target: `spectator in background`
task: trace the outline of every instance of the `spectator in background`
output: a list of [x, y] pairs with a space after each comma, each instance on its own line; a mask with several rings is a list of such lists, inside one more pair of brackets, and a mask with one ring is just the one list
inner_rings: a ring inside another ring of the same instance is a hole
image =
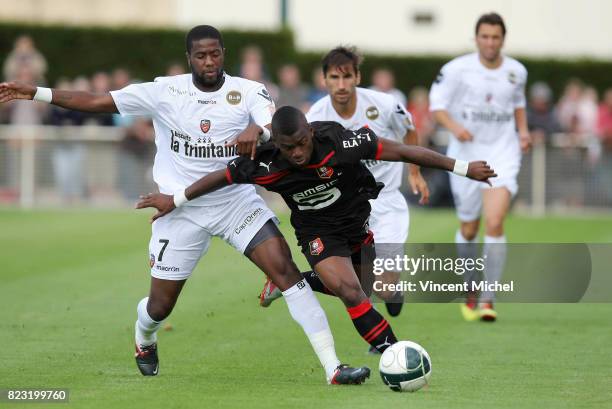
[[528, 125], [532, 136], [534, 144], [547, 143], [550, 141], [550, 137], [553, 133], [560, 132], [561, 128], [554, 111], [552, 103], [552, 92], [549, 86], [543, 82], [536, 82], [531, 87], [529, 91], [529, 100], [527, 108]]
[[265, 71], [263, 61], [263, 56], [260, 48], [256, 46], [248, 46], [243, 49], [241, 53], [241, 62], [239, 70], [241, 77], [254, 81], [256, 81], [264, 84], [271, 96], [273, 100], [277, 100], [279, 91], [277, 86], [270, 81]]
[[309, 92], [307, 100], [308, 100], [309, 107], [317, 101], [327, 95], [327, 90], [326, 88], [324, 75], [322, 69], [322, 67], [318, 66], [313, 70], [312, 75], [312, 85]]
[[589, 142], [589, 138], [595, 134], [597, 121], [597, 94], [594, 88], [585, 86], [580, 80], [573, 79], [568, 82], [565, 88], [564, 93], [557, 106], [558, 118], [563, 131], [570, 134], [571, 145], [579, 145], [584, 146]]
[[402, 105], [402, 106], [406, 107], [407, 101], [406, 95], [401, 91], [395, 87], [395, 78], [394, 74], [390, 69], [384, 68], [376, 68], [372, 74], [371, 80], [372, 84], [371, 89], [382, 92], [392, 94]]
[[151, 120], [148, 118], [137, 117], [131, 126], [126, 129], [125, 137], [121, 140], [120, 147], [119, 178], [118, 185], [125, 199], [132, 202], [138, 199], [139, 195], [144, 191], [152, 191], [153, 187], [153, 182], [151, 174], [151, 165], [155, 153], [154, 132]]
[[578, 113], [580, 101], [584, 87], [581, 81], [577, 79], [571, 79], [566, 85], [563, 94], [560, 99], [557, 106], [557, 113], [559, 122], [563, 131], [571, 133], [577, 133], [579, 128], [579, 117]]
[[47, 69], [47, 63], [45, 57], [37, 50], [31, 37], [24, 35], [16, 39], [13, 50], [8, 55], [4, 63], [3, 71], [4, 77], [6, 81], [18, 80], [20, 70], [25, 67], [30, 71], [33, 81], [39, 85], [43, 85], [45, 81], [45, 76]]
[[[31, 138], [36, 137], [36, 129], [28, 126], [35, 125], [41, 125], [47, 113], [48, 108], [48, 104], [26, 100], [15, 100], [1, 105], [10, 125], [17, 125], [13, 130], [13, 135], [7, 140], [3, 161], [5, 161], [4, 168], [0, 168], [0, 172], [6, 175], [6, 183], [9, 187], [8, 196], [13, 198], [17, 198], [19, 191], [21, 171], [21, 165], [22, 143], [34, 143]], [[28, 83], [32, 83], [36, 80], [29, 64], [19, 66], [14, 80]]]
[[[111, 79], [110, 75], [104, 72], [98, 72], [93, 75], [89, 84], [86, 84], [83, 80], [77, 79], [81, 84], [77, 83], [75, 86], [77, 90], [89, 91], [90, 90], [96, 93], [101, 93], [101, 94], [109, 92], [111, 88]], [[92, 113], [88, 114], [85, 114], [84, 121], [84, 125], [113, 126], [114, 122], [113, 114], [107, 113]], [[78, 89], [79, 85], [83, 87], [83, 89]]]
[[[111, 77], [111, 90], [116, 90], [121, 89], [129, 85], [132, 81], [129, 71], [123, 68], [117, 68], [112, 72]], [[126, 127], [131, 125], [134, 119], [132, 116], [122, 116], [119, 114], [112, 114], [114, 126], [121, 126]]]
[[288, 105], [304, 110], [307, 106], [309, 90], [307, 86], [302, 83], [298, 67], [294, 64], [288, 64], [281, 66], [278, 72], [279, 84], [279, 90], [278, 97], [276, 101], [276, 106], [279, 107]]
[[604, 205], [608, 206], [612, 205], [612, 87], [605, 91], [602, 102], [598, 110], [598, 122], [597, 133], [601, 147], [601, 156], [599, 160], [599, 166], [597, 166], [597, 176], [604, 200]]
[[[54, 141], [52, 155], [53, 173], [57, 191], [59, 191], [61, 199], [64, 204], [73, 204], [83, 199], [86, 195], [86, 187], [84, 181], [85, 155], [86, 155], [85, 147], [80, 143], [65, 139], [65, 132], [60, 129], [58, 136], [58, 140]], [[77, 111], [69, 110], [55, 105], [51, 105], [49, 116], [49, 124], [60, 127], [71, 126], [82, 126], [85, 120], [87, 114]], [[55, 85], [56, 88], [70, 90], [75, 89], [73, 84], [67, 79], [59, 79]], [[80, 87], [82, 88], [84, 84], [81, 82]]]
[[429, 99], [428, 90], [423, 87], [416, 87], [410, 92], [407, 109], [411, 114], [420, 140], [419, 144], [423, 146], [428, 146], [430, 137], [431, 137], [436, 127], [429, 109]]
[[185, 74], [185, 68], [183, 64], [182, 63], [174, 62], [169, 65], [166, 71], [166, 75], [168, 76], [172, 76]]

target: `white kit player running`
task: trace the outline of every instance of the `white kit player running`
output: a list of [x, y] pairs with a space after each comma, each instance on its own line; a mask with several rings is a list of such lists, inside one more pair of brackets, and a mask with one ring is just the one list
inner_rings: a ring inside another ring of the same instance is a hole
[[[512, 198], [518, 191], [517, 177], [521, 161], [521, 149], [528, 150], [530, 143], [525, 111], [525, 88], [527, 72], [524, 66], [516, 60], [501, 54], [506, 31], [503, 19], [496, 12], [480, 16], [475, 29], [478, 52], [458, 57], [443, 66], [430, 91], [430, 108], [437, 122], [452, 132], [447, 154], [468, 161], [476, 157], [485, 159], [497, 172], [498, 177], [491, 180], [492, 186], [474, 183], [449, 175], [458, 218], [462, 224], [455, 237], [459, 257], [476, 258], [477, 237], [482, 209], [485, 217], [484, 255], [485, 259], [485, 279], [490, 282], [501, 280], [506, 256], [506, 239], [503, 228], [503, 223]], [[493, 306], [495, 294], [488, 290], [479, 295], [470, 290], [462, 307], [463, 317], [469, 321], [480, 319], [484, 321], [495, 321], [497, 314]], [[464, 274], [465, 282], [472, 283], [475, 279], [475, 271]]]
[[[329, 52], [322, 60], [322, 66], [326, 87], [329, 94], [315, 103], [306, 115], [308, 122], [323, 121], [335, 121], [347, 129], [356, 130], [365, 127], [372, 129], [378, 136], [409, 144], [418, 144], [418, 138], [410, 115], [405, 109], [392, 95], [368, 89], [358, 87], [360, 80], [360, 57], [353, 48], [337, 47]], [[404, 163], [369, 160], [365, 164], [378, 182], [385, 184], [377, 199], [371, 201], [371, 211], [369, 226], [373, 233], [376, 244], [376, 256], [382, 258], [393, 258], [399, 254], [404, 254], [404, 244], [407, 239], [409, 227], [409, 211], [405, 198], [399, 190], [403, 172]], [[414, 193], [421, 193], [421, 204], [428, 201], [429, 193], [427, 185], [422, 177], [418, 166], [410, 165], [409, 182]], [[375, 292], [385, 303], [390, 316], [398, 316], [403, 305], [403, 294], [399, 292], [388, 292]], [[262, 305], [267, 306], [274, 299], [280, 297], [280, 291], [270, 291], [270, 284], [266, 283], [262, 296]], [[315, 291], [326, 291], [313, 271], [303, 274]], [[376, 279], [388, 283], [395, 283], [399, 278], [399, 272], [388, 271]]]
[[324, 368], [328, 382], [332, 384], [362, 383], [369, 374], [369, 368], [352, 368], [341, 364], [336, 355], [333, 338], [325, 314], [307, 282], [303, 279], [292, 260], [289, 247], [275, 224], [276, 218], [251, 185], [235, 185], [222, 188], [205, 197], [187, 202], [183, 189], [207, 174], [226, 167], [228, 162], [239, 154], [254, 154], [258, 140], [269, 134], [269, 127], [274, 109], [274, 104], [263, 84], [228, 75], [223, 72], [224, 52], [222, 35], [212, 26], [196, 26], [188, 33], [186, 39], [187, 57], [192, 74], [158, 78], [153, 82], [130, 85], [120, 90], [101, 95], [40, 88], [20, 83], [0, 83], [0, 102], [16, 99], [43, 100], [66, 108], [92, 112], [117, 112], [123, 115], [142, 115], [152, 117], [155, 130], [157, 151], [153, 169], [154, 179], [161, 193], [174, 194], [177, 211], [153, 223], [149, 251], [151, 274], [151, 292], [137, 304], [138, 318], [135, 325], [136, 363], [141, 373], [146, 376], [158, 375], [157, 332], [162, 322], [171, 312], [185, 282], [207, 250], [212, 236], [218, 236], [246, 256], [272, 279], [282, 291], [291, 315], [303, 328]]

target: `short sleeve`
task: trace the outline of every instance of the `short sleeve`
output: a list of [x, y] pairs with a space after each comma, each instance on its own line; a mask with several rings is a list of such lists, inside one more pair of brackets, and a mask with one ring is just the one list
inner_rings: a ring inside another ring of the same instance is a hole
[[526, 103], [525, 90], [527, 79], [527, 71], [523, 68], [519, 76], [513, 95], [513, 104], [515, 109], [526, 108]]
[[347, 163], [356, 163], [365, 159], [371, 159], [378, 160], [382, 151], [382, 146], [379, 141], [377, 136], [370, 128], [364, 127], [356, 131], [346, 130], [343, 131], [339, 138], [338, 150], [337, 154], [340, 161]]
[[256, 83], [258, 84], [252, 87], [246, 94], [246, 107], [253, 122], [262, 127], [263, 127], [271, 123], [272, 116], [275, 110], [275, 105], [271, 96], [263, 84]]
[[415, 128], [412, 118], [411, 114], [395, 99], [393, 99], [392, 104], [389, 108], [390, 109], [389, 118], [389, 123], [391, 127], [396, 134], [401, 136], [405, 135], [408, 131], [412, 131], [416, 129]]
[[256, 170], [255, 163], [250, 158], [241, 156], [229, 162], [226, 169], [226, 175], [227, 181], [231, 184], [253, 184], [253, 177]]
[[111, 91], [111, 95], [120, 114], [123, 115], [131, 115], [154, 116], [160, 91], [162, 84], [158, 82], [146, 82], [148, 83], [132, 84], [127, 86], [119, 90]]
[[455, 93], [460, 83], [460, 78], [458, 70], [448, 63], [441, 70], [434, 81], [430, 90], [429, 98], [430, 108], [429, 106], [430, 111], [444, 110], [448, 110]]

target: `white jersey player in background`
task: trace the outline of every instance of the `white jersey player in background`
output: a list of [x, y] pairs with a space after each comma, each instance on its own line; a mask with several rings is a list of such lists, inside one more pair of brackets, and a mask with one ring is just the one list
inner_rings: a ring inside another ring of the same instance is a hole
[[[455, 238], [459, 257], [476, 258], [477, 239], [482, 209], [485, 221], [484, 253], [485, 261], [485, 279], [490, 282], [501, 280], [506, 258], [506, 239], [503, 225], [512, 198], [518, 191], [517, 177], [521, 161], [521, 150], [526, 151], [531, 143], [525, 112], [525, 88], [527, 72], [524, 66], [516, 60], [501, 54], [506, 32], [504, 21], [497, 13], [491, 13], [480, 16], [475, 28], [477, 52], [456, 58], [443, 66], [430, 91], [430, 108], [437, 122], [452, 133], [447, 154], [463, 160], [483, 158], [496, 170], [498, 177], [491, 180], [493, 186], [475, 183], [450, 175], [451, 187], [459, 220], [461, 224]], [[495, 294], [489, 291], [481, 293], [479, 300], [474, 292], [468, 292], [466, 302], [461, 307], [465, 320], [495, 321], [497, 315], [493, 305]], [[474, 281], [474, 270], [464, 275], [466, 282]]]
[[153, 223], [149, 251], [151, 278], [150, 294], [138, 303], [135, 328], [136, 362], [141, 373], [146, 376], [158, 375], [157, 332], [163, 320], [169, 316], [187, 279], [208, 248], [212, 236], [218, 236], [246, 256], [272, 279], [282, 291], [292, 317], [302, 326], [325, 370], [328, 382], [334, 384], [362, 383], [369, 374], [369, 368], [351, 368], [340, 364], [335, 352], [334, 343], [325, 314], [307, 282], [301, 276], [291, 258], [289, 247], [275, 224], [275, 217], [251, 185], [235, 185], [222, 188], [207, 196], [185, 203], [184, 189], [207, 174], [226, 167], [228, 162], [237, 157], [237, 153], [253, 155], [260, 135], [269, 135], [269, 126], [275, 107], [265, 87], [260, 83], [227, 75], [223, 70], [225, 51], [221, 34], [212, 26], [196, 26], [188, 33], [186, 39], [187, 60], [191, 69], [191, 74], [157, 78], [154, 82], [130, 85], [120, 90], [104, 94], [53, 90], [16, 82], [0, 84], [0, 102], [16, 99], [42, 100], [66, 108], [92, 112], [111, 112], [126, 115], [144, 115], [153, 118], [157, 151], [153, 169], [154, 179], [161, 193], [175, 194], [177, 210], [169, 217], [158, 219]]

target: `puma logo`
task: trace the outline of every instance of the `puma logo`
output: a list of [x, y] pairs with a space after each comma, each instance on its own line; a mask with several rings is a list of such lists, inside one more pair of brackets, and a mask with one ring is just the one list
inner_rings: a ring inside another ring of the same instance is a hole
[[376, 345], [376, 349], [380, 350], [382, 348], [386, 346], [391, 346], [391, 343], [388, 342], [388, 337], [386, 337], [384, 342], [382, 344]]
[[270, 171], [270, 167], [272, 163], [272, 162], [267, 163], [269, 164], [262, 163], [264, 162], [259, 162], [259, 166], [264, 167], [266, 168], [269, 173]]

